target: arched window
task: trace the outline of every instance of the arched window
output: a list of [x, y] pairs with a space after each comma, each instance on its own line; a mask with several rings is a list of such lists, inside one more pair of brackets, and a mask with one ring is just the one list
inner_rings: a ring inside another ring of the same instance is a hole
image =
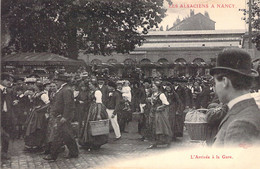
[[98, 59], [93, 59], [91, 62], [92, 65], [98, 65], [102, 64], [102, 61]]
[[117, 60], [115, 59], [109, 59], [107, 62], [108, 64], [117, 63]]
[[193, 63], [205, 63], [205, 61], [204, 60], [200, 58], [197, 58], [193, 60]]
[[170, 62], [168, 60], [164, 58], [160, 58], [158, 61], [158, 63], [166, 64]]
[[174, 61], [177, 63], [187, 63], [185, 59], [181, 58], [179, 58]]
[[124, 63], [124, 64], [128, 65], [132, 65], [136, 62], [135, 61], [129, 58], [125, 60]]
[[152, 62], [150, 60], [145, 58], [144, 60], [143, 58], [140, 62], [140, 64], [147, 64]]

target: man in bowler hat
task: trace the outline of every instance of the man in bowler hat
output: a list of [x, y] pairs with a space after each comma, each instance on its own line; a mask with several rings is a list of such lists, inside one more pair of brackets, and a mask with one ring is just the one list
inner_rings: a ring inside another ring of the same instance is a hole
[[219, 99], [223, 104], [227, 104], [228, 108], [227, 114], [221, 121], [219, 126], [219, 130], [215, 138], [213, 146], [222, 147], [229, 146], [233, 146], [237, 147], [247, 145], [253, 145], [258, 143], [260, 134], [260, 111], [250, 93], [250, 89], [252, 85], [254, 78], [258, 76], [258, 73], [254, 70], [251, 69], [251, 59], [250, 55], [246, 52], [242, 50], [238, 49], [225, 49], [221, 52], [220, 52], [217, 58], [217, 64], [215, 68], [211, 69], [210, 74], [214, 77], [215, 87], [215, 91]]
[[58, 89], [54, 96], [53, 101], [53, 103], [50, 109], [50, 113], [54, 116], [57, 123], [58, 124], [54, 127], [57, 127], [57, 131], [54, 136], [51, 146], [51, 150], [50, 155], [47, 156], [43, 159], [47, 160], [54, 161], [57, 159], [59, 152], [60, 148], [65, 144], [68, 148], [69, 150], [69, 154], [65, 157], [68, 158], [77, 158], [78, 156], [78, 148], [74, 137], [74, 133], [71, 124], [71, 122], [74, 116], [75, 107], [74, 102], [74, 98], [73, 91], [69, 83], [70, 83], [70, 79], [69, 77], [64, 75], [61, 75], [56, 79], [57, 83]]

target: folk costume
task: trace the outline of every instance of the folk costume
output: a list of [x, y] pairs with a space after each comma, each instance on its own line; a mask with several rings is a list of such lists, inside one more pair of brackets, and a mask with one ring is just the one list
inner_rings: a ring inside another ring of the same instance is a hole
[[[169, 119], [169, 103], [164, 93], [157, 92], [152, 94], [151, 101], [152, 105], [151, 112], [153, 114], [154, 118], [154, 126], [155, 142], [155, 146], [161, 145], [165, 145], [165, 144], [169, 145], [171, 141], [172, 133], [170, 124]], [[165, 105], [162, 108], [161, 106]], [[160, 105], [161, 108], [159, 108]]]
[[90, 121], [94, 121], [108, 119], [108, 115], [106, 109], [106, 108], [102, 102], [102, 94], [100, 90], [97, 90], [92, 92], [91, 97], [92, 102], [91, 104], [88, 112], [86, 112], [86, 115], [84, 119], [84, 125], [82, 131], [80, 135], [79, 142], [82, 147], [89, 149], [99, 149], [100, 147], [108, 142], [108, 134], [102, 135], [93, 136], [91, 132], [90, 123]]
[[167, 99], [169, 102], [169, 120], [172, 132], [172, 140], [175, 140], [176, 138], [175, 134], [176, 132], [176, 113], [181, 111], [182, 104], [180, 99], [177, 93], [172, 89], [172, 91], [170, 92], [166, 92], [165, 94], [167, 98]]
[[24, 138], [26, 148], [31, 148], [33, 149], [40, 148], [42, 147], [44, 143], [46, 138], [47, 120], [46, 116], [45, 115], [49, 106], [48, 94], [47, 93], [43, 91], [43, 92], [36, 93], [33, 99], [33, 107], [25, 123], [26, 127], [25, 140]]

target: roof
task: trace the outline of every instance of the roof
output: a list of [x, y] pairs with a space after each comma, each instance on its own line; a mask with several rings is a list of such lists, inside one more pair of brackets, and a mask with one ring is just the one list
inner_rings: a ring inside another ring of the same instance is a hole
[[9, 63], [13, 63], [21, 65], [72, 65], [83, 64], [83, 62], [78, 60], [74, 60], [63, 56], [47, 52], [42, 52], [44, 53], [20, 53], [9, 55], [4, 56], [2, 59], [3, 62]]
[[215, 35], [232, 34], [245, 34], [246, 30], [238, 29], [234, 29], [230, 30], [202, 30], [186, 31], [151, 31], [147, 34], [143, 36], [161, 36], [178, 35]]
[[213, 23], [217, 23], [216, 22], [212, 20], [208, 17], [207, 17], [200, 13], [198, 13], [194, 15], [189, 17], [189, 18], [183, 20], [177, 24], [170, 28], [169, 29], [169, 30], [174, 29], [174, 28], [179, 26], [180, 25], [185, 24], [183, 23], [188, 23], [193, 20], [197, 18], [205, 19]]

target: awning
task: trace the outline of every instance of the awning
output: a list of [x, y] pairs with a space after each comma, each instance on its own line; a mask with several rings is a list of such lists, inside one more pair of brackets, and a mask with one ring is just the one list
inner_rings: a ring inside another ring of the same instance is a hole
[[55, 65], [65, 65], [63, 66], [70, 65], [81, 65], [81, 66], [85, 65], [85, 62], [81, 60], [75, 60], [59, 55], [51, 53], [45, 52], [41, 53], [21, 53], [4, 56], [2, 59], [2, 62], [6, 65], [40, 65], [44, 66]]

